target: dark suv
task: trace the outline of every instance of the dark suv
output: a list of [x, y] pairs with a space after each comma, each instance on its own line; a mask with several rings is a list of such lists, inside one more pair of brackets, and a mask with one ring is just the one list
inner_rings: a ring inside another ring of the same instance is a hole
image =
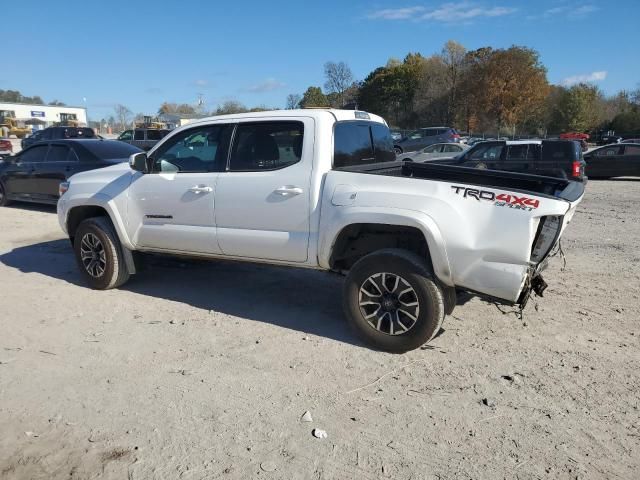
[[441, 163], [468, 167], [517, 172], [574, 179], [584, 179], [586, 165], [579, 142], [572, 140], [539, 140], [537, 141], [487, 141], [478, 143], [462, 154], [450, 160], [434, 160], [433, 163]]
[[171, 131], [167, 129], [147, 128], [137, 128], [133, 130], [126, 130], [120, 134], [117, 140], [133, 145], [146, 151], [150, 150], [150, 149]]
[[97, 138], [93, 129], [87, 127], [55, 126], [36, 131], [31, 135], [21, 140], [21, 145], [22, 149], [41, 141], [68, 139], [74, 139], [89, 138], [93, 139]]
[[430, 127], [428, 128], [422, 128], [412, 132], [399, 140], [394, 140], [394, 149], [397, 154], [414, 151], [436, 143], [460, 142], [460, 135], [456, 130], [450, 127]]

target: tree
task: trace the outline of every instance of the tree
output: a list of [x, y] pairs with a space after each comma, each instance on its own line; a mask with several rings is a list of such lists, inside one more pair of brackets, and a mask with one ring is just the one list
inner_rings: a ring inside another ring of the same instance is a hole
[[286, 99], [286, 109], [294, 109], [299, 108], [302, 97], [300, 94], [289, 94]]
[[53, 106], [65, 106], [67, 105], [63, 102], [57, 100], [57, 99], [48, 103], [48, 105]]
[[196, 113], [196, 109], [194, 106], [187, 104], [179, 104], [175, 103], [163, 102], [158, 110], [158, 114], [175, 114], [192, 115]]
[[240, 113], [244, 113], [249, 111], [245, 105], [237, 101], [230, 100], [225, 102], [221, 105], [219, 105], [213, 115], [220, 115]]
[[299, 105], [303, 108], [316, 107], [329, 107], [329, 103], [327, 97], [323, 93], [320, 87], [310, 86], [304, 93]]
[[121, 104], [116, 104], [114, 107], [114, 111], [119, 124], [120, 129], [124, 131], [127, 127], [130, 118], [133, 112], [126, 106]]
[[326, 62], [324, 66], [324, 71], [326, 80], [325, 85], [325, 90], [330, 94], [335, 94], [337, 104], [332, 106], [341, 107], [345, 105], [345, 91], [353, 84], [353, 75], [350, 69], [346, 63], [341, 61], [337, 63], [333, 62]]
[[14, 90], [4, 90], [0, 89], [0, 101], [10, 103], [15, 103], [38, 104], [44, 104], [43, 99], [39, 96], [27, 97], [29, 96], [23, 96], [20, 91]]
[[455, 113], [458, 107], [459, 86], [464, 70], [466, 62], [466, 50], [464, 46], [450, 39], [443, 47], [440, 57], [446, 69], [445, 82], [445, 87], [447, 90], [447, 102], [445, 124], [449, 125], [454, 123]]
[[554, 92], [555, 102], [552, 106], [552, 110], [549, 122], [549, 126], [551, 130], [560, 132], [571, 131], [585, 132], [596, 128], [600, 122], [599, 109], [603, 96], [597, 86], [588, 84], [582, 83], [569, 88], [555, 87]]

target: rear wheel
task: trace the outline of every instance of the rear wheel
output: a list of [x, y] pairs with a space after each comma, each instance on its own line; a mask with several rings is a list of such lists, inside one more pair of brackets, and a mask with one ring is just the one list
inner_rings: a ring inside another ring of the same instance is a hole
[[118, 287], [124, 284], [129, 278], [129, 274], [126, 268], [121, 245], [111, 221], [105, 217], [95, 217], [84, 220], [79, 226], [74, 237], [74, 251], [79, 268], [91, 288], [95, 289], [104, 290]]
[[396, 155], [400, 155], [404, 152], [403, 151], [400, 147], [396, 146], [394, 146], [394, 150], [396, 154]]
[[445, 314], [445, 305], [443, 291], [434, 280], [426, 260], [411, 252], [398, 249], [385, 249], [370, 254], [359, 260], [349, 272], [344, 285], [343, 302], [344, 311], [350, 324], [365, 342], [375, 348], [395, 353], [402, 353], [419, 347], [433, 338], [441, 327]]

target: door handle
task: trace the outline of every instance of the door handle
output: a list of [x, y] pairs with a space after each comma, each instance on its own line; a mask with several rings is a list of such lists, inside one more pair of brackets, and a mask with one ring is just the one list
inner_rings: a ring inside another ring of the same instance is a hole
[[213, 191], [213, 188], [203, 185], [197, 185], [188, 189], [188, 191], [194, 193], [198, 194], [203, 193], [209, 193]]
[[301, 188], [289, 185], [284, 186], [280, 187], [273, 192], [276, 194], [282, 196], [293, 196], [298, 195], [303, 193], [303, 189]]

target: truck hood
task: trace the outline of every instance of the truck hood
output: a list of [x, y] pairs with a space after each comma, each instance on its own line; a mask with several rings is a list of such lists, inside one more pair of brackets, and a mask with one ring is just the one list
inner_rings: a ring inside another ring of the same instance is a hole
[[114, 164], [109, 166], [86, 171], [78, 173], [70, 177], [69, 181], [72, 182], [80, 181], [85, 182], [97, 182], [101, 181], [108, 182], [116, 178], [126, 174], [132, 174], [133, 172], [129, 166], [128, 162], [124, 162], [120, 159], [107, 160], [107, 162]]

